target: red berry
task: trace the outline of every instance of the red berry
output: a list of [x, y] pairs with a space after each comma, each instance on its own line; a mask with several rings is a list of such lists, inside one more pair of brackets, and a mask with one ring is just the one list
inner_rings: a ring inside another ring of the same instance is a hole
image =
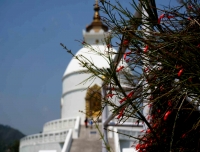
[[168, 117], [171, 113], [171, 111], [167, 111], [164, 117], [164, 120], [167, 120]]
[[128, 40], [124, 40], [123, 43], [124, 46], [126, 46], [130, 43], [129, 42]]
[[178, 75], [179, 78], [182, 74], [183, 72], [183, 69], [180, 69], [177, 75]]
[[146, 47], [144, 49], [144, 53], [147, 53], [148, 49], [148, 45], [146, 45]]
[[136, 150], [140, 149], [140, 144], [137, 144], [136, 146]]

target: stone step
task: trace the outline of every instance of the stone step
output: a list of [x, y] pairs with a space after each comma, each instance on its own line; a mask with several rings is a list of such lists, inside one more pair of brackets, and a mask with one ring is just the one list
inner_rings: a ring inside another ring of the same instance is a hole
[[[71, 147], [70, 152], [101, 152], [102, 150], [102, 141], [97, 128], [93, 126], [92, 130], [90, 127], [86, 128], [83, 126], [81, 126], [80, 131], [80, 137], [77, 139], [73, 139]], [[109, 143], [111, 143], [111, 147], [114, 147], [114, 143], [113, 139], [109, 139]], [[98, 127], [101, 128], [101, 126]]]

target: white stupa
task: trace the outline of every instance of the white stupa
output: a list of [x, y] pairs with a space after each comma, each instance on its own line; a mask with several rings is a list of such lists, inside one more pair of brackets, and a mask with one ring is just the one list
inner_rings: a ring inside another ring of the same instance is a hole
[[[87, 69], [83, 68], [80, 64], [80, 63], [77, 59], [73, 58], [70, 62], [64, 73], [63, 78], [63, 89], [61, 101], [61, 118], [67, 118], [75, 116], [81, 116], [81, 120], [82, 124], [85, 118], [85, 114], [84, 113], [80, 113], [79, 110], [84, 111], [85, 111], [85, 99], [87, 88], [91, 85], [90, 81], [83, 84], [79, 84], [82, 82], [87, 79], [90, 75], [81, 73], [79, 72]], [[93, 62], [96, 67], [101, 68], [105, 67], [104, 68], [108, 67], [108, 64], [105, 59], [101, 56], [97, 54], [89, 48], [86, 46], [91, 45], [89, 46], [95, 49], [99, 52], [104, 53], [106, 48], [104, 44], [103, 44], [105, 36], [109, 34], [108, 27], [103, 24], [102, 23], [99, 14], [99, 7], [97, 3], [94, 8], [95, 13], [93, 18], [93, 22], [88, 26], [87, 25], [86, 30], [83, 30], [83, 32], [84, 41], [87, 45], [79, 50], [76, 54], [76, 56], [82, 55], [86, 58]], [[97, 79], [92, 83], [101, 86], [101, 79]]]
[[[20, 152], [69, 152], [72, 140], [73, 139], [79, 138], [80, 124], [83, 124], [86, 116], [85, 114], [79, 111], [86, 111], [86, 95], [88, 87], [96, 85], [101, 87], [102, 81], [99, 79], [95, 79], [95, 81], [88, 81], [85, 83], [80, 83], [89, 78], [90, 74], [81, 72], [87, 69], [82, 67], [77, 59], [72, 58], [64, 73], [62, 80], [62, 87], [61, 108], [61, 119], [53, 120], [44, 124], [43, 131], [42, 133], [31, 135], [25, 137], [20, 140]], [[99, 15], [99, 7], [97, 1], [94, 7], [94, 15], [92, 23], [83, 30], [84, 41], [88, 44], [93, 48], [101, 53], [105, 53], [107, 47], [103, 44], [105, 36], [109, 35], [108, 27], [102, 23], [101, 19]], [[83, 46], [75, 55], [82, 55], [86, 58], [93, 62], [96, 67], [101, 68], [105, 68], [109, 67], [108, 62], [101, 56], [93, 52], [87, 47]], [[129, 138], [121, 137], [122, 145], [127, 145], [131, 146]], [[119, 137], [116, 137], [116, 147], [120, 149], [118, 145], [120, 141]], [[142, 127], [137, 127], [133, 134], [137, 133]], [[126, 132], [130, 134], [130, 128]], [[128, 145], [126, 142], [123, 141], [128, 141]], [[117, 51], [113, 49], [114, 52]]]

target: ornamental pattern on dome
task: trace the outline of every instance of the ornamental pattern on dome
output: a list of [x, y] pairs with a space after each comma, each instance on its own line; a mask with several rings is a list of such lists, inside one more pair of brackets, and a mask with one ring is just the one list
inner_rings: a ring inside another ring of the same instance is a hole
[[103, 32], [107, 32], [108, 31], [108, 27], [102, 23], [101, 18], [99, 14], [99, 10], [100, 10], [98, 3], [98, 0], [96, 0], [96, 2], [94, 6], [94, 11], [95, 11], [92, 23], [88, 26], [86, 27], [86, 31], [89, 32], [93, 29], [95, 32], [99, 32], [101, 29], [105, 31]]

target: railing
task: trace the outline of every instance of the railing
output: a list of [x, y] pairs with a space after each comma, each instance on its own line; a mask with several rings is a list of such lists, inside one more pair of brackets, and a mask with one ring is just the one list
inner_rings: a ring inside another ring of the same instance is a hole
[[75, 127], [75, 122], [76, 124], [77, 119], [75, 116], [74, 118], [60, 119], [55, 120], [47, 122], [46, 124], [45, 122], [43, 129], [43, 133], [57, 131], [67, 130]]
[[20, 140], [20, 148], [24, 146], [31, 145], [41, 144], [57, 142], [64, 142], [68, 133], [69, 133], [69, 130], [65, 131], [58, 132], [48, 133], [43, 133], [30, 135], [25, 137]]
[[61, 152], [69, 152], [71, 146], [72, 140], [72, 130], [70, 129], [68, 134], [66, 138], [62, 149]]
[[[120, 152], [120, 140], [127, 140], [131, 141], [129, 140], [133, 141], [134, 148], [136, 143], [137, 143], [137, 139], [133, 138], [130, 138], [132, 137], [130, 136], [135, 137], [137, 138], [141, 133], [142, 127], [140, 124], [140, 126], [132, 128], [130, 130], [126, 128], [127, 129], [123, 129], [115, 127], [114, 128], [114, 140], [115, 150], [116, 152]], [[130, 149], [128, 150], [133, 151], [133, 148], [130, 148], [132, 149]]]
[[[74, 133], [69, 133], [72, 135], [68, 135], [71, 137], [73, 134], [73, 138], [78, 138], [79, 134], [80, 126], [80, 117], [76, 117], [76, 118], [61, 119], [55, 120], [48, 122], [44, 125], [43, 132], [44, 133], [30, 135], [25, 137], [20, 140], [20, 148], [24, 146], [30, 145], [34, 145], [47, 143], [56, 142], [65, 142], [65, 144], [69, 144], [70, 143], [66, 143], [66, 137], [69, 132], [69, 130]], [[71, 142], [70, 138], [69, 141]], [[68, 148], [68, 145], [67, 146]]]

